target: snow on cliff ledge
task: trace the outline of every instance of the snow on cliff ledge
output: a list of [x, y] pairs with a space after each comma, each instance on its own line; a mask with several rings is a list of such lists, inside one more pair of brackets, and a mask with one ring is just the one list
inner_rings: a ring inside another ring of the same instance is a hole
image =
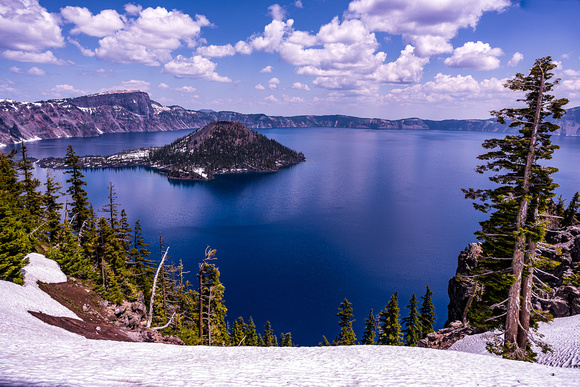
[[[60, 282], [65, 277], [54, 263], [39, 255], [29, 255], [30, 263], [25, 269], [25, 287], [0, 280], [0, 385], [71, 386], [188, 386], [210, 385], [215, 386], [278, 386], [282, 385], [311, 386], [459, 385], [464, 386], [580, 386], [580, 369], [550, 367], [543, 365], [511, 361], [471, 353], [403, 347], [378, 346], [273, 348], [239, 347], [186, 347], [152, 343], [130, 343], [90, 340], [44, 323], [30, 315], [26, 310], [34, 310], [58, 316], [75, 316], [36, 287], [34, 278], [46, 282]], [[561, 329], [560, 333], [564, 337], [570, 333]]]

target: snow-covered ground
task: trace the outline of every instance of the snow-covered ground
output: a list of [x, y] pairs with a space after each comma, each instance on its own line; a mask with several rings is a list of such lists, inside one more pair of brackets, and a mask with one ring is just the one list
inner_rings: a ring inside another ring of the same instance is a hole
[[[56, 316], [75, 317], [72, 313], [45, 294], [35, 284], [35, 279], [45, 282], [63, 282], [64, 277], [55, 264], [39, 255], [30, 255], [30, 264], [26, 269], [26, 283], [23, 287], [0, 280], [0, 385], [65, 386], [184, 386], [188, 385], [235, 386], [245, 385], [260, 386], [337, 386], [436, 385], [455, 386], [580, 386], [580, 368], [563, 368], [512, 361], [471, 353], [403, 347], [377, 346], [276, 348], [237, 347], [231, 348], [209, 347], [187, 347], [150, 343], [128, 343], [90, 340], [46, 324], [30, 315], [26, 310], [39, 311]], [[578, 319], [560, 319], [552, 325], [555, 337], [563, 337], [558, 341], [563, 347], [562, 352], [578, 351], [577, 334], [572, 341], [567, 322], [577, 325]], [[578, 358], [576, 354], [572, 361], [578, 367]]]
[[[539, 348], [534, 348], [538, 355], [537, 359], [538, 363], [557, 367], [576, 368], [580, 373], [580, 315], [555, 319], [549, 323], [541, 323], [538, 332], [542, 336], [541, 340], [548, 344], [552, 347], [552, 352], [542, 353]], [[488, 339], [493, 337], [493, 333], [486, 333], [465, 337], [451, 346], [450, 350], [466, 352], [490, 356], [496, 356], [486, 351], [486, 343]], [[580, 380], [577, 385], [580, 386]]]

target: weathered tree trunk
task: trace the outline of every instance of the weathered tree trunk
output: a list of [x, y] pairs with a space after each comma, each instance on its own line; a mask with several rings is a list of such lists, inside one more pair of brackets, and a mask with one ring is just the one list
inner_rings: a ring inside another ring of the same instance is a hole
[[[529, 327], [530, 327], [530, 321], [532, 306], [531, 300], [532, 298], [533, 273], [534, 269], [531, 265], [532, 259], [526, 259], [526, 261], [529, 266], [525, 269], [522, 284], [521, 305], [519, 318], [520, 324], [517, 339], [517, 344], [520, 349], [524, 350], [527, 348]], [[530, 244], [535, 247], [536, 243], [532, 242]]]
[[[520, 298], [522, 294], [522, 286], [531, 287], [531, 282], [527, 281], [522, 281], [525, 256], [530, 253], [528, 249], [526, 254], [526, 248], [530, 248], [531, 242], [526, 244], [526, 239], [530, 237], [520, 234], [516, 240], [512, 264], [512, 274], [514, 277], [514, 281], [510, 287], [508, 299], [506, 322], [505, 343], [516, 346], [515, 351], [521, 350], [525, 350], [525, 345], [523, 348], [519, 346], [518, 333], [520, 326], [524, 326], [526, 338], [529, 327], [529, 322], [530, 312], [519, 314], [523, 306]], [[531, 173], [534, 160], [542, 109], [543, 96], [545, 85], [545, 75], [543, 69], [540, 68], [541, 74], [540, 83], [538, 90], [534, 120], [523, 178], [523, 192], [517, 216], [516, 229], [519, 234], [523, 229], [523, 227], [526, 223], [529, 201], [529, 196], [531, 184]], [[522, 316], [527, 321], [521, 321]], [[530, 291], [532, 289], [526, 289], [525, 292]]]

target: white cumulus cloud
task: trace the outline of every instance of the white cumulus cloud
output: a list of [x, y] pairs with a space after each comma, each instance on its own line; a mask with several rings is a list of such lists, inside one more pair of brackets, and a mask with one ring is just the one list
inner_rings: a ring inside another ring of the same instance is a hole
[[83, 46], [76, 40], [69, 37], [67, 40], [68, 40], [68, 42], [72, 44], [79, 49], [84, 56], [89, 57], [94, 57], [95, 55], [94, 51], [91, 50], [86, 48]]
[[417, 56], [429, 56], [452, 52], [452, 47], [449, 40], [457, 35], [459, 29], [470, 27], [475, 28], [484, 12], [496, 11], [501, 12], [511, 5], [511, 0], [355, 0], [349, 4], [349, 17], [359, 19], [372, 31], [380, 31], [395, 35], [402, 35], [403, 41], [415, 45]]
[[265, 87], [261, 84], [257, 84], [255, 87], [255, 89], [260, 90], [265, 90]]
[[86, 94], [87, 93], [83, 90], [76, 89], [74, 86], [67, 84], [60, 84], [58, 85], [57, 85], [51, 89], [51, 93], [50, 95], [58, 97], [68, 97]]
[[478, 42], [467, 42], [461, 47], [455, 49], [452, 56], [444, 60], [445, 65], [456, 68], [468, 68], [476, 70], [493, 70], [499, 67], [500, 63], [498, 57], [504, 55], [503, 51], [499, 48], [492, 48], [488, 43]]
[[190, 86], [182, 86], [177, 88], [174, 90], [181, 92], [190, 93], [192, 93], [198, 90], [194, 87]]
[[5, 50], [1, 55], [6, 59], [22, 62], [42, 63], [46, 64], [65, 65], [72, 64], [72, 62], [59, 59], [50, 51], [39, 53], [33, 52], [17, 51]]
[[295, 89], [309, 91], [310, 89], [308, 85], [299, 82], [295, 82], [294, 84], [293, 82], [292, 88]]
[[509, 61], [507, 65], [511, 67], [514, 67], [524, 59], [524, 55], [519, 52], [516, 52]]
[[236, 54], [236, 49], [230, 44], [225, 45], [214, 45], [198, 47], [197, 49], [197, 53], [203, 56], [208, 57], [217, 57], [219, 58], [228, 56], [232, 56]]
[[260, 73], [272, 73], [273, 68], [274, 70], [273, 66], [271, 66], [269, 65], [265, 67], [260, 70]]
[[36, 76], [42, 76], [46, 75], [46, 72], [43, 70], [37, 67], [31, 67], [27, 72], [28, 74]]
[[286, 17], [286, 12], [283, 7], [282, 8], [279, 4], [275, 4], [267, 8], [268, 9], [270, 14], [274, 20], [284, 20]]
[[196, 15], [195, 21], [188, 15], [176, 10], [169, 11], [163, 7], [141, 9], [137, 18], [128, 18], [124, 28], [99, 40], [99, 47], [95, 50], [96, 56], [100, 59], [123, 63], [141, 63], [148, 65], [157, 66], [171, 61], [172, 57], [171, 53], [185, 44], [189, 47], [195, 47], [199, 42], [199, 35], [202, 27], [212, 25], [205, 16]]
[[403, 88], [394, 89], [384, 98], [391, 101], [421, 103], [423, 102], [436, 103], [436, 102], [471, 101], [479, 99], [489, 99], [507, 95], [511, 97], [510, 92], [503, 85], [506, 81], [495, 78], [487, 79], [479, 82], [470, 75], [464, 76], [459, 75], [453, 76], [440, 73], [435, 76], [434, 80], [422, 84], [418, 84]]
[[273, 90], [277, 88], [277, 86], [281, 83], [279, 79], [275, 77], [273, 78], [271, 78], [268, 83], [268, 87]]
[[102, 11], [98, 14], [94, 15], [86, 7], [79, 7], [67, 6], [61, 10], [61, 15], [67, 22], [75, 24], [75, 26], [71, 31], [72, 34], [78, 34], [82, 33], [90, 36], [99, 37], [110, 35], [123, 28], [124, 28], [125, 24], [121, 16], [114, 10], [107, 9]]
[[48, 12], [45, 8], [41, 6], [37, 0], [3, 0], [0, 5], [0, 48], [18, 51], [37, 51], [52, 47], [60, 47], [64, 46], [64, 40], [57, 16]]
[[164, 65], [163, 72], [171, 74], [177, 78], [189, 78], [221, 82], [231, 82], [230, 78], [218, 75], [215, 71], [217, 64], [199, 55], [196, 55], [190, 58], [187, 58], [181, 55], [179, 55], [172, 60]]

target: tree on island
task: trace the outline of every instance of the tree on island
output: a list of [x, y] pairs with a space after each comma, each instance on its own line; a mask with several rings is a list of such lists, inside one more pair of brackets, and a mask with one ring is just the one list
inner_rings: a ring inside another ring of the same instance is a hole
[[495, 344], [490, 344], [489, 349], [506, 357], [514, 359], [532, 360], [534, 356], [529, 339], [534, 340], [530, 331], [537, 321], [546, 317], [539, 311], [533, 310], [531, 301], [534, 284], [534, 270], [546, 261], [536, 253], [538, 244], [543, 243], [547, 224], [546, 217], [556, 185], [550, 175], [558, 170], [545, 165], [544, 160], [549, 160], [557, 147], [551, 143], [551, 134], [560, 127], [547, 121], [548, 117], [561, 118], [565, 111], [562, 107], [569, 100], [556, 98], [549, 93], [560, 80], [549, 81], [553, 76], [552, 70], [557, 67], [549, 56], [536, 60], [528, 76], [518, 73], [504, 85], [511, 90], [525, 93], [524, 108], [509, 108], [490, 112], [503, 124], [510, 120], [510, 127], [520, 127], [518, 135], [509, 135], [502, 139], [487, 139], [482, 146], [490, 151], [477, 157], [486, 162], [475, 170], [479, 173], [492, 173], [489, 179], [500, 186], [495, 188], [463, 190], [467, 198], [481, 201], [473, 204], [475, 208], [485, 213], [491, 212], [490, 218], [480, 223], [482, 229], [475, 234], [482, 243], [483, 255], [471, 276], [476, 282], [477, 295], [470, 309], [470, 320], [477, 325], [501, 329], [504, 337]]

